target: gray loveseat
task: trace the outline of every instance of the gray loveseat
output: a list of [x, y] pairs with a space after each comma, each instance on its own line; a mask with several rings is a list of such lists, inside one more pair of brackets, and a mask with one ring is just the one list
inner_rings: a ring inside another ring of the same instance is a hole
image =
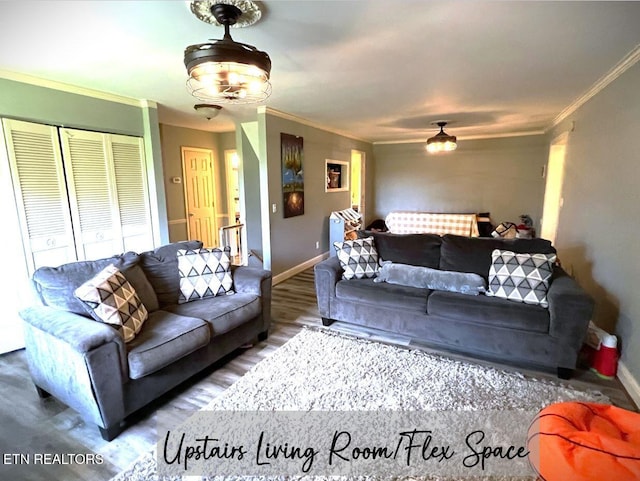
[[[315, 282], [318, 306], [324, 325], [329, 325], [336, 320], [405, 335], [425, 344], [486, 359], [512, 364], [555, 370], [560, 378], [568, 378], [575, 368], [593, 310], [593, 301], [578, 284], [559, 267], [555, 267], [548, 293], [548, 308], [485, 295], [472, 296], [455, 292], [431, 290], [383, 282], [377, 283], [372, 279], [342, 279], [343, 271], [337, 257], [331, 257], [315, 266]], [[425, 234], [396, 235], [385, 233], [372, 233], [378, 253], [382, 259], [404, 264], [416, 265], [450, 271], [474, 273], [487, 279], [492, 261], [491, 254], [494, 249], [509, 250], [518, 253], [556, 253], [550, 242], [542, 239], [494, 239]]]
[[[204, 298], [181, 304], [177, 304], [180, 283], [176, 253], [178, 249], [196, 249], [203, 246], [198, 240], [163, 246], [153, 251], [138, 254], [131, 252], [101, 260], [76, 262], [55, 268], [40, 268], [34, 273], [33, 284], [43, 304], [21, 311], [25, 329], [26, 353], [32, 378], [41, 397], [52, 395], [78, 412], [85, 421], [98, 425], [104, 440], [111, 440], [121, 432], [126, 417], [247, 342], [266, 339], [270, 323], [271, 287], [271, 272], [251, 267], [232, 267], [233, 287], [236, 294]], [[92, 320], [83, 305], [73, 294], [77, 287], [109, 265], [113, 264], [124, 274], [149, 312], [149, 317], [134, 340], [125, 344], [120, 333], [110, 325]]]

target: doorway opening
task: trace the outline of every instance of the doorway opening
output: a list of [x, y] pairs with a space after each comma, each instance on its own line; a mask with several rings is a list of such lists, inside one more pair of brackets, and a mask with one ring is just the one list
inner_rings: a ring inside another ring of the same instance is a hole
[[246, 236], [245, 223], [243, 211], [243, 202], [241, 199], [241, 192], [240, 185], [241, 181], [240, 174], [241, 171], [240, 160], [236, 150], [224, 150], [225, 163], [226, 181], [228, 220], [227, 225], [220, 228], [220, 246], [229, 246], [231, 250], [232, 262], [237, 265], [246, 265], [248, 262], [248, 252], [245, 246], [247, 245], [245, 237]]
[[357, 150], [351, 150], [350, 181], [350, 190], [351, 208], [359, 212], [364, 219], [365, 202], [365, 153]]
[[558, 228], [559, 215], [563, 205], [563, 197], [562, 193], [565, 169], [565, 163], [568, 133], [564, 133], [552, 141], [546, 171], [546, 179], [543, 210], [543, 214], [541, 222], [541, 237], [550, 241], [555, 244]]
[[225, 164], [226, 180], [227, 194], [228, 224], [239, 223], [241, 215], [240, 212], [240, 201], [239, 178], [239, 158], [236, 150], [224, 150]]

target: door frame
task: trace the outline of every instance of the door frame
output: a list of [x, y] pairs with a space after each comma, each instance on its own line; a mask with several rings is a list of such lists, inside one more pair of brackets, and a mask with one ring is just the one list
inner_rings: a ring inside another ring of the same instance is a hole
[[191, 231], [189, 217], [188, 192], [189, 188], [186, 175], [185, 152], [190, 151], [194, 152], [209, 153], [211, 161], [210, 167], [212, 172], [211, 179], [211, 191], [213, 199], [213, 205], [209, 207], [211, 211], [212, 225], [212, 231], [211, 236], [213, 244], [205, 247], [212, 247], [218, 243], [218, 227], [217, 204], [216, 174], [214, 153], [212, 149], [185, 146], [181, 146], [181, 163], [183, 178], [183, 187], [186, 228], [188, 240], [191, 240]]

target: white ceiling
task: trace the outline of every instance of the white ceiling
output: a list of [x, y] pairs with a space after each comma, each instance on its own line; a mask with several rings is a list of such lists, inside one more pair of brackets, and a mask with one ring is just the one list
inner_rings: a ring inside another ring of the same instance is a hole
[[[263, 10], [262, 20], [248, 28], [231, 30], [234, 39], [268, 52], [273, 62], [272, 77], [273, 92], [266, 106], [372, 141], [397, 141], [426, 138], [438, 130], [430, 123], [443, 119], [452, 122], [446, 131], [457, 136], [489, 136], [546, 130], [562, 110], [573, 103], [640, 43], [640, 2], [527, 2], [366, 0], [362, 1], [271, 1], [258, 2]], [[224, 29], [205, 24], [191, 14], [185, 1], [0, 1], [0, 69], [158, 103], [160, 122], [212, 131], [231, 131], [235, 120], [255, 116], [255, 107], [227, 107], [219, 117], [208, 122], [192, 111], [196, 100], [187, 93], [183, 53], [186, 46], [222, 36]]]

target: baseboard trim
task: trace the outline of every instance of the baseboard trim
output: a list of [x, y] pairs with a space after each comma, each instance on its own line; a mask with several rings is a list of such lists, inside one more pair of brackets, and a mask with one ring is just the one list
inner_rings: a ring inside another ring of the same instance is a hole
[[635, 403], [637, 407], [640, 407], [640, 383], [634, 377], [624, 363], [620, 362], [618, 366], [617, 374], [620, 381], [623, 385]]
[[322, 254], [306, 261], [283, 272], [273, 277], [272, 282], [274, 286], [292, 277], [322, 261], [329, 257], [329, 251]]

